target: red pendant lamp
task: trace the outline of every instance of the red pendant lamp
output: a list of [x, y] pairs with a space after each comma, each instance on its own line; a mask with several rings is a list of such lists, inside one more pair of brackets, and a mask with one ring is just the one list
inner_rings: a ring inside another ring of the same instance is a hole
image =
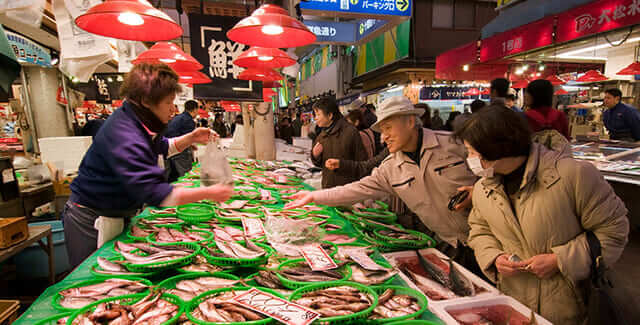
[[596, 70], [588, 70], [583, 76], [579, 77], [576, 81], [581, 82], [596, 82], [610, 80], [604, 75]]
[[173, 69], [177, 71], [197, 71], [202, 69], [203, 65], [190, 55], [185, 53], [180, 47], [173, 43], [169, 42], [157, 42], [148, 50], [141, 53], [136, 59], [132, 61], [133, 64], [137, 64], [145, 62], [148, 63], [164, 63], [168, 65]]
[[174, 22], [168, 15], [152, 6], [146, 0], [107, 0], [90, 8], [85, 14], [78, 16], [75, 20], [75, 24], [82, 29], [88, 32], [99, 35], [118, 39], [149, 42], [154, 41], [162, 41], [174, 39], [182, 35], [183, 31], [182, 27]]
[[264, 81], [263, 84], [263, 88], [279, 88], [283, 87], [281, 83], [276, 81]]
[[295, 64], [297, 62], [288, 56], [287, 53], [276, 48], [267, 48], [254, 46], [240, 55], [233, 63], [238, 66], [246, 68], [271, 68], [271, 69], [287, 67]]
[[481, 92], [480, 90], [480, 95], [490, 95], [490, 91], [489, 88], [484, 88]]
[[272, 82], [284, 79], [282, 75], [276, 71], [272, 69], [258, 68], [249, 68], [241, 72], [237, 79], [244, 80], [265, 81], [269, 82], [270, 81]]
[[465, 96], [476, 96], [480, 95], [480, 93], [479, 89], [474, 87], [475, 88], [471, 88], [464, 93], [462, 94]]
[[556, 91], [555, 91], [554, 95], [565, 95], [569, 94], [569, 92], [561, 88]]
[[522, 89], [527, 87], [529, 83], [529, 80], [525, 79], [521, 79], [512, 85], [512, 88], [517, 89]]
[[616, 73], [618, 74], [616, 75], [640, 75], [640, 62], [634, 62], [625, 68]]
[[552, 85], [562, 85], [566, 84], [566, 81], [560, 78], [556, 75], [554, 75], [547, 77], [546, 80], [550, 81]]
[[273, 96], [277, 94], [275, 91], [270, 88], [263, 88], [263, 96], [269, 97]]
[[204, 73], [197, 71], [177, 71], [176, 73], [178, 74], [180, 83], [191, 84], [205, 84], [210, 83], [213, 81], [211, 79], [207, 77]]
[[266, 102], [271, 102], [273, 101], [272, 98], [267, 96], [263, 96], [263, 101]]
[[236, 42], [253, 46], [258, 46], [270, 48], [289, 48], [302, 46], [310, 44], [316, 41], [316, 36], [301, 22], [284, 13], [284, 10], [274, 5], [263, 5], [250, 16], [243, 19], [227, 32], [227, 37]]

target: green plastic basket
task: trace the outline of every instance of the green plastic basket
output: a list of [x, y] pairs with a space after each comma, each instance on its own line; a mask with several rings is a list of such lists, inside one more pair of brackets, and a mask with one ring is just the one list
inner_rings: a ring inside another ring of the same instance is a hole
[[398, 239], [380, 234], [383, 229], [378, 229], [373, 231], [374, 238], [380, 242], [396, 247], [415, 248], [420, 248], [431, 247], [435, 246], [436, 242], [430, 237], [420, 232], [407, 229], [403, 229], [408, 233], [421, 239], [419, 240], [410, 240]]
[[178, 218], [179, 218], [189, 223], [198, 223], [210, 220], [215, 215], [215, 210], [213, 206], [207, 204], [197, 203], [192, 203], [190, 204], [183, 205], [177, 208]]
[[[151, 215], [143, 217], [140, 217], [135, 219], [135, 223], [133, 222], [131, 223], [143, 228], [147, 226], [146, 225], [142, 225], [141, 220], [152, 220], [160, 218], [172, 217], [176, 217], [177, 219], [177, 214], [175, 215]], [[180, 218], [178, 223], [168, 224], [157, 224], [153, 226], [157, 227], [179, 227], [185, 224], [186, 223], [182, 220]]]
[[[217, 272], [211, 273], [201, 272], [199, 273], [192, 273], [179, 275], [172, 277], [166, 279], [157, 284], [157, 287], [165, 289], [175, 289], [176, 285], [179, 281], [186, 280], [194, 279], [202, 277], [215, 277], [224, 279], [235, 280], [240, 280], [240, 278], [232, 274], [223, 272]], [[186, 303], [190, 301], [185, 301], [180, 298], [176, 296], [177, 298]]]
[[359, 323], [364, 323], [366, 319], [372, 312], [378, 304], [378, 296], [375, 290], [371, 289], [371, 288], [357, 283], [345, 281], [333, 281], [305, 286], [298, 289], [291, 294], [289, 300], [293, 302], [297, 299], [301, 298], [305, 293], [341, 286], [349, 286], [357, 289], [361, 292], [369, 295], [373, 299], [371, 306], [364, 310], [348, 315], [331, 317], [319, 318], [317, 322], [324, 324], [343, 324], [350, 323], [354, 324]]
[[260, 199], [261, 195], [259, 191], [254, 189], [254, 190], [243, 189], [242, 192], [255, 193], [251, 195], [241, 194], [236, 194], [235, 190], [233, 195], [232, 193], [231, 199], [238, 200], [255, 200]]
[[[392, 265], [382, 258], [371, 257], [374, 262], [379, 265], [390, 270], [394, 269]], [[383, 284], [379, 284], [379, 286], [384, 285], [389, 285], [393, 283], [396, 278], [398, 278], [398, 274], [396, 274], [382, 283]], [[348, 265], [349, 269], [351, 265], [357, 265], [357, 263], [353, 262]], [[352, 282], [356, 282], [352, 279], [351, 280]]]
[[[278, 273], [275, 274], [284, 286], [291, 289], [296, 289], [307, 286], [313, 284], [321, 284], [330, 283], [336, 281], [329, 281], [307, 282], [303, 282], [290, 280]], [[294, 259], [283, 262], [279, 265], [277, 269], [279, 271], [286, 267], [291, 266], [298, 264], [306, 264], [306, 261], [303, 259]], [[346, 281], [350, 279], [352, 272], [350, 268], [346, 266], [341, 267], [343, 268], [336, 269], [344, 276], [340, 281]]]
[[[261, 325], [273, 323], [274, 319], [270, 318], [266, 318], [262, 320], [255, 321], [239, 322], [207, 322], [196, 318], [191, 314], [198, 306], [202, 302], [209, 298], [225, 292], [232, 291], [245, 291], [252, 288], [244, 287], [246, 288], [227, 288], [214, 290], [206, 292], [194, 298], [186, 307], [184, 311], [189, 320], [196, 324], [203, 325]], [[260, 290], [281, 298], [285, 298], [282, 295], [275, 291], [264, 288], [260, 288]]]
[[372, 209], [364, 209], [362, 210], [353, 212], [357, 217], [365, 218], [388, 223], [392, 223], [397, 221], [397, 216], [395, 213], [388, 211]]
[[[215, 265], [226, 266], [247, 267], [251, 267], [263, 265], [268, 263], [268, 259], [274, 254], [274, 250], [269, 246], [259, 242], [255, 242], [256, 245], [262, 248], [266, 251], [265, 255], [256, 258], [250, 259], [241, 259], [235, 258], [217, 257], [210, 255], [207, 249], [202, 249], [202, 255], [208, 260], [210, 264]], [[210, 243], [209, 247], [213, 247], [217, 249], [215, 242], [211, 244]], [[243, 240], [242, 242], [237, 242], [242, 245], [244, 242]]]
[[193, 250], [191, 254], [178, 258], [167, 261], [158, 262], [143, 264], [139, 264], [123, 263], [122, 265], [130, 271], [135, 272], [139, 272], [162, 271], [179, 267], [183, 266], [191, 262], [195, 256], [199, 253], [201, 248], [198, 244], [192, 243], [188, 243], [178, 242], [180, 243], [164, 244], [157, 244], [157, 246], [178, 246]]
[[64, 312], [66, 313], [57, 314], [40, 320], [33, 324], [36, 325], [57, 325], [57, 321], [65, 317], [69, 317], [74, 313], [72, 312]]
[[[155, 207], [150, 207], [145, 210], [149, 212], [148, 217], [175, 217], [177, 216], [177, 212], [175, 213], [159, 213], [161, 214], [156, 213], [152, 213], [152, 210], [157, 211], [163, 211], [172, 208], [176, 208], [177, 210], [177, 207], [173, 206], [171, 207], [161, 207], [163, 208]], [[145, 218], [147, 217], [142, 217]]]
[[[214, 239], [214, 233], [209, 231], [196, 229], [190, 229], [190, 231], [202, 234], [202, 235], [205, 239], [197, 241], [188, 241], [190, 242], [183, 241], [180, 243], [194, 243], [196, 244], [207, 243]], [[169, 244], [171, 243], [157, 242], [156, 239], [157, 233], [152, 233], [147, 237], [147, 241], [150, 243], [157, 245], [165, 244]]]
[[[57, 292], [52, 298], [52, 306], [57, 310], [61, 312], [68, 312], [75, 311], [82, 308], [70, 309], [72, 308], [66, 308], [60, 305], [60, 301], [64, 298], [59, 292], [70, 289], [82, 287], [105, 282], [109, 278], [103, 278], [99, 279], [95, 279], [84, 281], [78, 282], [64, 288]], [[144, 284], [149, 287], [152, 286], [152, 282], [146, 279], [140, 278], [135, 279], [126, 279], [129, 280], [138, 281]], [[149, 289], [148, 289], [140, 293], [148, 293]]]
[[[148, 278], [152, 277], [158, 273], [154, 271], [136, 272], [131, 272], [137, 274], [126, 275], [122, 275], [102, 274], [95, 271], [95, 269], [99, 267], [98, 263], [96, 261], [90, 270], [90, 271], [93, 276], [97, 278], [117, 278], [130, 279], [128, 280], [143, 278]], [[106, 259], [111, 262], [120, 261], [124, 261], [125, 259], [121, 256], [115, 256]]]
[[[149, 236], [141, 237], [137, 237], [132, 235], [131, 230], [132, 232], [132, 228], [133, 227], [129, 226], [127, 231], [126, 234], [128, 238], [134, 241], [141, 242], [146, 242], [146, 238]], [[143, 228], [145, 227], [140, 227]]]
[[[71, 315], [66, 324], [73, 324], [73, 321], [79, 316], [87, 312], [88, 311], [92, 310], [100, 304], [108, 302], [116, 301], [121, 300], [126, 300], [121, 304], [130, 305], [134, 304], [142, 299], [149, 294], [134, 294], [117, 297], [112, 297], [97, 301], [77, 311]], [[182, 301], [178, 298], [172, 295], [162, 294], [161, 298], [179, 307], [176, 315], [170, 319], [160, 325], [167, 325], [174, 324], [180, 317], [184, 311], [184, 307]]]
[[297, 214], [290, 216], [287, 217], [294, 219], [301, 219], [306, 218], [309, 212], [303, 209], [293, 209], [273, 208], [267, 208], [267, 211], [263, 211], [266, 216], [267, 212], [276, 213], [280, 212], [285, 211]]
[[387, 323], [387, 325], [443, 325], [443, 323], [425, 320], [405, 320], [401, 321], [395, 321], [391, 323]]
[[229, 213], [237, 212], [241, 213], [243, 212], [247, 213], [256, 214], [261, 218], [265, 218], [264, 217], [263, 211], [262, 211], [258, 209], [240, 209], [236, 210], [224, 209], [217, 209], [217, 213], [215, 213], [215, 217], [221, 222], [223, 223], [236, 224], [241, 223], [241, 217], [230, 217], [224, 216], [220, 213], [218, 212], [223, 211]]
[[[176, 273], [177, 272], [181, 274], [188, 274], [201, 273], [205, 273], [209, 274], [221, 272], [228, 273], [232, 273], [237, 268], [233, 267], [230, 267], [218, 266], [222, 268], [222, 270], [217, 272], [213, 272], [193, 271], [188, 271], [183, 269], [183, 267], [188, 265], [188, 264], [183, 266], [176, 269]], [[201, 249], [200, 253], [204, 258], [204, 255], [202, 255], [202, 250], [204, 249]]]
[[424, 294], [414, 289], [402, 286], [392, 285], [382, 285], [378, 286], [373, 286], [372, 289], [375, 290], [378, 295], [381, 295], [385, 290], [390, 289], [395, 290], [395, 294], [407, 295], [416, 298], [418, 304], [421, 308], [417, 312], [403, 316], [393, 318], [370, 320], [371, 324], [386, 324], [395, 322], [408, 320], [420, 317], [427, 310], [428, 306], [428, 300]]

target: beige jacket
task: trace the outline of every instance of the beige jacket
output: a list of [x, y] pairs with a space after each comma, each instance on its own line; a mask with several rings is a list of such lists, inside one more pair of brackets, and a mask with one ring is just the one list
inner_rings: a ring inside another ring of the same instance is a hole
[[371, 175], [359, 181], [336, 188], [314, 192], [314, 201], [320, 204], [335, 206], [351, 204], [369, 199], [376, 199], [385, 197], [391, 194], [398, 196], [421, 220], [427, 227], [436, 233], [438, 237], [456, 247], [458, 241], [466, 244], [469, 230], [467, 219], [468, 211], [451, 212], [447, 207], [451, 197], [457, 193], [457, 187], [473, 185], [477, 178], [468, 168], [465, 160], [467, 155], [464, 145], [453, 142], [449, 132], [423, 129], [423, 142], [421, 150], [421, 160], [419, 166], [402, 152], [391, 154], [384, 160], [378, 168], [374, 169]]
[[[627, 241], [629, 226], [626, 208], [594, 166], [587, 162], [577, 161], [563, 153], [549, 150], [538, 144], [534, 144], [527, 162], [522, 185], [514, 197], [515, 217], [500, 177], [482, 179], [474, 186], [473, 209], [469, 217], [470, 230], [469, 243], [474, 250], [478, 263], [488, 277], [497, 283], [499, 289], [505, 293], [512, 296], [555, 324], [579, 324], [585, 317], [584, 293], [584, 280], [589, 277], [591, 260], [584, 230], [591, 230], [601, 242], [604, 260], [609, 267], [619, 258]], [[493, 261], [502, 253], [515, 254], [524, 260], [539, 254], [556, 253], [560, 272], [548, 279], [542, 280], [528, 272], [509, 277], [503, 277], [498, 274]]]

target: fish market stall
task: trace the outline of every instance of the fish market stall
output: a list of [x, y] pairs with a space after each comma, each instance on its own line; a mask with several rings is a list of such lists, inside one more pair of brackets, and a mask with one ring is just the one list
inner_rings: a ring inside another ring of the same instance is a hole
[[[336, 209], [315, 205], [293, 210], [282, 210], [291, 194], [310, 187], [304, 184], [295, 166], [289, 163], [231, 159], [235, 185], [232, 199], [220, 204], [205, 201], [164, 209], [149, 207], [131, 220], [123, 233], [100, 248], [63, 280], [47, 289], [14, 324], [264, 324], [276, 321], [287, 324], [329, 324], [350, 322], [356, 324], [475, 324], [506, 321], [510, 324], [528, 324], [533, 317], [538, 324], [549, 324], [513, 299], [501, 295], [494, 287], [475, 276], [434, 249], [435, 241], [424, 234], [403, 228], [395, 222], [397, 218], [382, 201]], [[200, 167], [196, 168], [174, 184], [189, 187], [200, 186]]]

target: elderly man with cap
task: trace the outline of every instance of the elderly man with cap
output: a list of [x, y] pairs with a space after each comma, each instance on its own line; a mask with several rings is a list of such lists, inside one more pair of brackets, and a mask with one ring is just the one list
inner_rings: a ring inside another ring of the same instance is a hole
[[452, 211], [448, 209], [448, 204], [453, 196], [460, 191], [466, 191], [470, 193], [477, 178], [468, 168], [465, 162], [467, 155], [464, 145], [452, 141], [450, 132], [438, 131], [422, 128], [420, 117], [424, 114], [424, 109], [416, 109], [406, 97], [400, 96], [386, 99], [378, 109], [378, 121], [371, 128], [382, 133], [382, 138], [386, 143], [390, 154], [371, 175], [353, 183], [330, 189], [312, 192], [301, 192], [292, 197], [296, 200], [288, 204], [287, 208], [301, 207], [312, 202], [332, 206], [348, 205], [370, 199], [377, 199], [392, 195], [398, 196], [418, 217], [423, 225], [435, 233], [442, 242], [441, 249], [451, 257], [473, 270], [478, 270], [473, 253], [466, 245], [469, 229], [467, 219], [471, 202], [470, 195]]

